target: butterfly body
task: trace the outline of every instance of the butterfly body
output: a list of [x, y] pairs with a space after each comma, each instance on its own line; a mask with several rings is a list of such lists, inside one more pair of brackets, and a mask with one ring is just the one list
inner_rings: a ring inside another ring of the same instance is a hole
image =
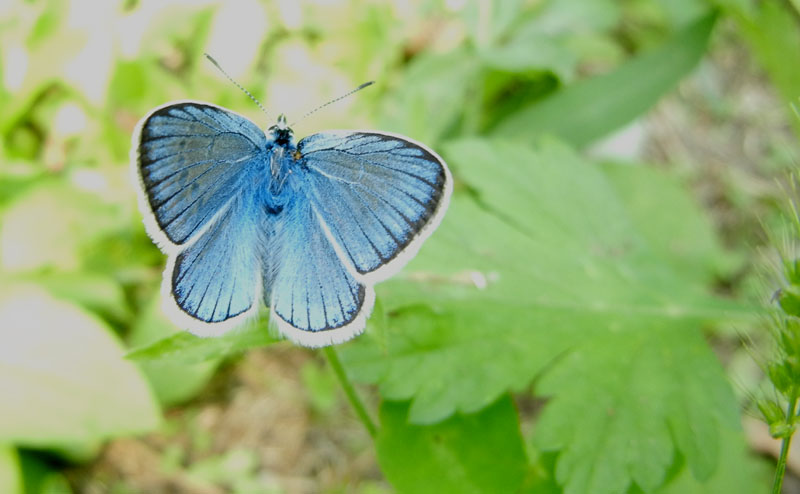
[[133, 135], [132, 164], [140, 185], [139, 199], [148, 232], [168, 256], [162, 288], [168, 312], [178, 324], [199, 335], [222, 334], [256, 313], [262, 304], [268, 307], [280, 333], [306, 346], [320, 346], [343, 341], [362, 331], [374, 301], [373, 284], [395, 273], [413, 256], [444, 215], [453, 183], [445, 163], [431, 150], [405, 137], [371, 131], [332, 131], [315, 134], [296, 142], [284, 116], [265, 132], [244, 117], [215, 105], [187, 101], [171, 103], [156, 109], [142, 119]]

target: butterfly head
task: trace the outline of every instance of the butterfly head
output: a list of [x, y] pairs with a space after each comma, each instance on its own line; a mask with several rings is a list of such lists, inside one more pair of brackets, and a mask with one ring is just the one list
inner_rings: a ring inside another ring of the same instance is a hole
[[291, 143], [293, 138], [293, 130], [288, 126], [286, 117], [284, 114], [280, 114], [276, 124], [269, 127], [268, 132], [276, 144], [281, 145], [285, 145]]

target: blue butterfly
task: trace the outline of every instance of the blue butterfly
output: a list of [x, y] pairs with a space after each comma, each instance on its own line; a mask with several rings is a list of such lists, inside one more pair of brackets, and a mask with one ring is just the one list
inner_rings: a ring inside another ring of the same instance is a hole
[[302, 346], [317, 347], [343, 342], [362, 332], [375, 300], [373, 285], [390, 277], [406, 265], [444, 217], [452, 190], [452, 177], [444, 161], [431, 149], [406, 137], [385, 132], [365, 131], [325, 131], [296, 141], [284, 115], [265, 132], [245, 117], [226, 109], [204, 102], [176, 101], [154, 109], [138, 123], [132, 139], [132, 164], [139, 182], [139, 201], [148, 233], [168, 257], [162, 288], [166, 311], [176, 324], [200, 336], [223, 334], [255, 314], [265, 303], [279, 332]]

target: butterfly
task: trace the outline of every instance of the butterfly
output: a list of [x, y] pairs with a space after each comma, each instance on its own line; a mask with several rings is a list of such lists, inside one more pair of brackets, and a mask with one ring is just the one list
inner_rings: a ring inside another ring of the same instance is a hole
[[175, 101], [154, 109], [138, 123], [132, 137], [131, 163], [138, 182], [139, 203], [147, 232], [167, 257], [162, 286], [165, 311], [177, 325], [203, 337], [223, 334], [256, 314], [263, 304], [268, 307], [277, 330], [288, 339], [310, 348], [347, 341], [362, 332], [375, 300], [374, 285], [398, 272], [417, 252], [444, 217], [452, 190], [452, 177], [445, 162], [433, 150], [409, 138], [387, 132], [332, 130], [311, 135], [296, 142], [284, 115], [265, 131], [240, 114], [212, 104], [194, 101]]

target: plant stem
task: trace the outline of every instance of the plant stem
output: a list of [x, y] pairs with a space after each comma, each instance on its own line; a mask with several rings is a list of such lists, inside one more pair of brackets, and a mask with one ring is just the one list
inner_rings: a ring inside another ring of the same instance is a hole
[[377, 434], [377, 427], [370, 417], [363, 402], [362, 402], [352, 384], [348, 378], [333, 346], [328, 346], [323, 348], [324, 353], [334, 371], [350, 403], [369, 434], [374, 439]]
[[[781, 448], [780, 455], [776, 469], [772, 493], [777, 494], [781, 493], [783, 479], [785, 474], [787, 459], [793, 433], [793, 430], [789, 435], [783, 438]], [[795, 415], [795, 410], [798, 399], [797, 392], [793, 392], [792, 396], [787, 407], [787, 414], [786, 414], [788, 425], [793, 428], [793, 426]]]

